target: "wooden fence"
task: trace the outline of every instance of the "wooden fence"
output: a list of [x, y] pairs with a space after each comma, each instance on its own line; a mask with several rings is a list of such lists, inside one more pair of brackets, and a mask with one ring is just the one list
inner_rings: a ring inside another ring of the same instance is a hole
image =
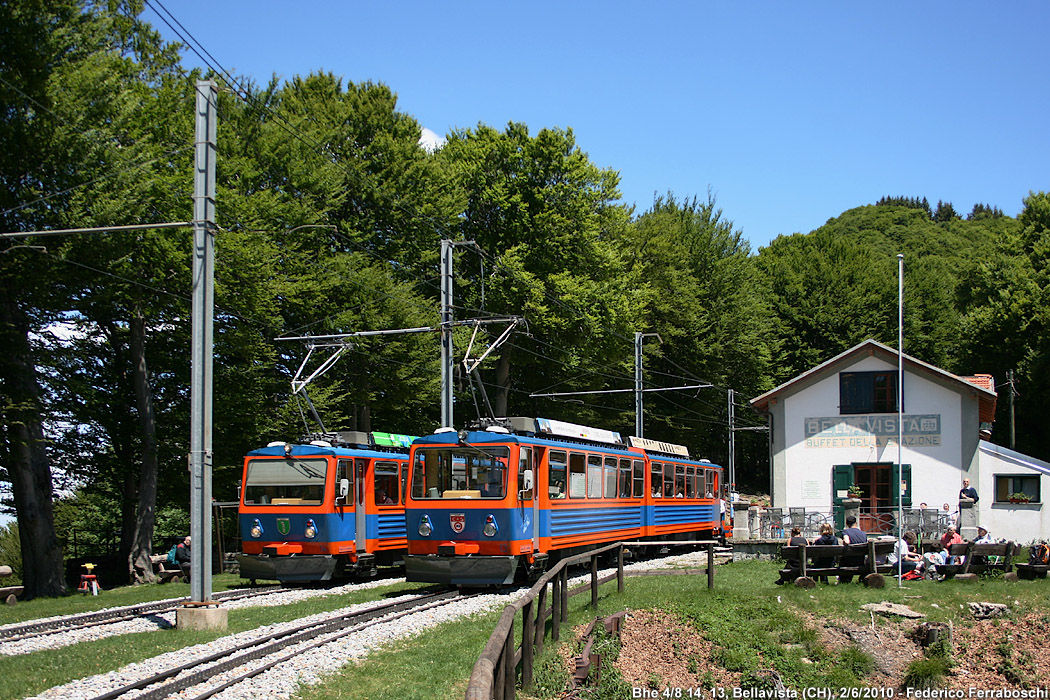
[[[525, 595], [505, 608], [494, 630], [472, 670], [465, 696], [466, 700], [514, 700], [519, 675], [522, 688], [532, 684], [534, 660], [543, 650], [547, 619], [551, 617], [551, 641], [559, 642], [561, 623], [568, 621], [568, 598], [591, 591], [591, 607], [597, 608], [599, 585], [616, 579], [618, 592], [624, 591], [624, 547], [629, 546], [662, 546], [694, 544], [699, 542], [675, 541], [666, 543], [652, 542], [619, 542], [563, 559], [539, 579]], [[569, 567], [588, 561], [591, 569], [590, 581], [569, 590]], [[598, 557], [615, 550], [617, 554], [616, 572], [599, 578]], [[714, 588], [714, 542], [700, 542], [706, 545], [708, 588]], [[515, 648], [514, 620], [520, 610], [522, 614], [521, 644]], [[549, 586], [551, 605], [547, 606]], [[666, 570], [668, 574], [679, 573], [675, 570]]]

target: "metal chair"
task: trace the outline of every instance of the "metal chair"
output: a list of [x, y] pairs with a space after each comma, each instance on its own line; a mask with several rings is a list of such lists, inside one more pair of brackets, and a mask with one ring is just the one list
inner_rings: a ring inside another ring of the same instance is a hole
[[783, 510], [780, 508], [770, 508], [766, 510], [767, 522], [771, 538], [784, 538], [784, 521]]
[[798, 527], [803, 535], [808, 537], [810, 535], [806, 530], [806, 515], [804, 507], [789, 507], [788, 512], [788, 519], [790, 528]]

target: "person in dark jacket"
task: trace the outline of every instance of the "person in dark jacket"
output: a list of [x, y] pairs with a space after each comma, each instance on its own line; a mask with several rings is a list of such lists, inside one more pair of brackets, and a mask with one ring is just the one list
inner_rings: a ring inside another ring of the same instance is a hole
[[[833, 528], [830, 523], [824, 523], [820, 529], [820, 536], [814, 540], [813, 545], [839, 545], [839, 540], [835, 537]], [[826, 558], [814, 557], [812, 565], [816, 568], [830, 568], [835, 566], [835, 557]], [[818, 581], [824, 583], [828, 583], [828, 577], [823, 575], [818, 577]]]
[[976, 489], [970, 485], [970, 478], [963, 478], [963, 485], [959, 493], [959, 499], [966, 498], [972, 499], [976, 503], [979, 499], [978, 494]]
[[[856, 527], [857, 520], [855, 516], [851, 515], [845, 519], [846, 528], [842, 532], [842, 544], [858, 544], [867, 543], [868, 539], [866, 533], [862, 530]], [[857, 556], [843, 557], [840, 562], [840, 566], [860, 566], [864, 564], [864, 555]], [[847, 583], [852, 581], [852, 575], [845, 574], [839, 576], [839, 583]]]
[[175, 556], [176, 562], [179, 566], [187, 582], [189, 582], [191, 573], [191, 536], [186, 536], [183, 541], [176, 546]]

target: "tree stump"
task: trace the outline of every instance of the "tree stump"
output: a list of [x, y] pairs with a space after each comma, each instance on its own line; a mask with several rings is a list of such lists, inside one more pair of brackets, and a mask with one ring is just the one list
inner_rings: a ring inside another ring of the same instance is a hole
[[976, 582], [978, 578], [977, 574], [971, 573], [964, 574], [957, 574], [954, 578], [954, 580], [962, 582], [971, 583]]
[[924, 622], [916, 629], [915, 636], [918, 642], [922, 647], [927, 648], [942, 640], [951, 646], [952, 640], [952, 627], [950, 623], [934, 622]]
[[883, 589], [885, 586], [885, 579], [880, 573], [871, 573], [864, 577], [864, 583], [868, 588]]

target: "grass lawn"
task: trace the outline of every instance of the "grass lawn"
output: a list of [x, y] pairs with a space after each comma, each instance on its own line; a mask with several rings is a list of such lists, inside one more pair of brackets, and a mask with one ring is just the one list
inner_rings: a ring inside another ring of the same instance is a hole
[[[716, 647], [720, 666], [745, 674], [760, 668], [775, 668], [789, 687], [826, 686], [863, 686], [872, 661], [852, 648], [823, 649], [818, 634], [801, 622], [807, 614], [851, 620], [869, 626], [872, 620], [861, 604], [886, 600], [907, 605], [932, 621], [950, 621], [958, 627], [973, 624], [966, 604], [971, 601], [997, 602], [1027, 609], [1050, 609], [1050, 580], [1009, 583], [993, 576], [974, 583], [912, 581], [900, 589], [891, 578], [884, 590], [868, 589], [860, 584], [819, 586], [811, 591], [776, 585], [776, 562], [747, 561], [718, 567], [714, 592], [706, 589], [706, 576], [646, 577], [628, 578], [625, 592], [617, 593], [615, 583], [603, 585], [597, 612], [589, 607], [590, 595], [580, 595], [570, 600], [570, 625], [584, 625], [596, 615], [607, 615], [626, 609], [663, 609], [696, 626]], [[366, 698], [370, 700], [462, 698], [473, 665], [499, 617], [498, 612], [433, 628], [371, 655], [367, 660], [338, 669], [320, 685], [303, 689], [298, 697], [307, 700]], [[213, 639], [221, 634], [167, 630], [113, 638], [17, 657], [0, 657], [0, 700], [18, 699], [74, 678], [109, 670], [156, 654]], [[252, 608], [230, 612], [228, 634], [413, 589], [417, 584], [401, 584], [342, 596], [316, 599], [280, 608]], [[537, 683], [524, 696], [552, 699], [563, 690], [566, 676], [551, 645], [537, 661]], [[617, 687], [613, 687], [600, 697], [630, 697], [631, 687]], [[167, 592], [174, 586], [139, 587]], [[520, 641], [520, 615], [514, 630]], [[563, 627], [562, 640], [572, 639]], [[875, 617], [875, 625], [889, 623]]]

